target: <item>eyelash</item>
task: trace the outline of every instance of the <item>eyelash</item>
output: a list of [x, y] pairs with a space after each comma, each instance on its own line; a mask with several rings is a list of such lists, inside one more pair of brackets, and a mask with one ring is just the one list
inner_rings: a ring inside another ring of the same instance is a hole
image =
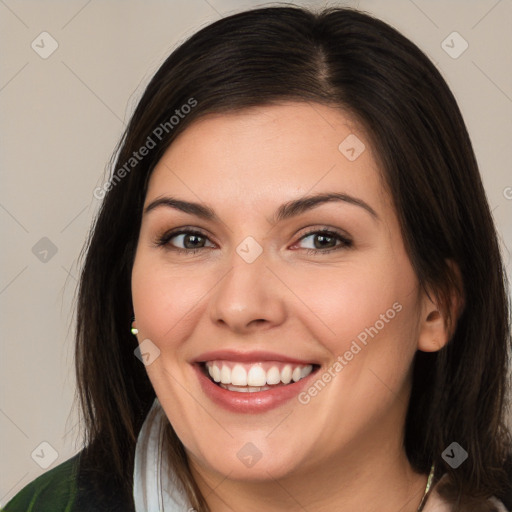
[[[180, 254], [193, 255], [206, 248], [204, 247], [193, 249], [185, 249], [172, 246], [169, 243], [171, 239], [182, 234], [189, 235], [196, 235], [206, 239], [209, 239], [203, 232], [192, 229], [186, 229], [182, 228], [178, 230], [165, 233], [157, 239], [155, 245], [159, 247], [166, 247]], [[340, 233], [331, 229], [324, 228], [310, 231], [303, 235], [299, 240], [299, 242], [308, 237], [314, 234], [322, 234], [327, 236], [330, 238], [335, 238], [341, 242], [335, 247], [323, 250], [321, 249], [305, 249], [309, 255], [316, 255], [325, 254], [344, 248], [348, 248], [352, 247], [353, 243], [352, 241]]]

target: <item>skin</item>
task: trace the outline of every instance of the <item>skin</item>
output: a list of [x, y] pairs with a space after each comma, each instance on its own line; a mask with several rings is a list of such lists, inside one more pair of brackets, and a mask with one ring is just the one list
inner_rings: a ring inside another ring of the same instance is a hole
[[[428, 477], [414, 473], [403, 451], [403, 429], [410, 388], [412, 359], [417, 350], [437, 351], [449, 340], [444, 317], [421, 290], [404, 246], [395, 211], [367, 136], [355, 120], [339, 109], [299, 102], [253, 108], [237, 113], [208, 116], [194, 122], [173, 143], [156, 166], [149, 183], [145, 206], [164, 195], [210, 205], [221, 221], [206, 220], [165, 206], [144, 213], [132, 276], [132, 290], [139, 342], [148, 338], [161, 350], [160, 356], [146, 369], [166, 414], [185, 447], [194, 476], [212, 511], [347, 511], [412, 512], [417, 509]], [[322, 390], [304, 406], [295, 399], [262, 414], [239, 414], [221, 408], [204, 395], [190, 361], [202, 353], [217, 349], [265, 350], [319, 363], [321, 376], [366, 328], [372, 326], [397, 302], [403, 307]], [[273, 225], [268, 221], [282, 203], [311, 194], [336, 191], [361, 199], [376, 212], [378, 220], [361, 207], [345, 202], [329, 202]], [[172, 251], [172, 246], [185, 248], [183, 236], [176, 236], [163, 248], [154, 243], [165, 231], [185, 226], [203, 231], [206, 238], [195, 244], [203, 249], [189, 256]], [[310, 229], [336, 229], [352, 240], [352, 246], [326, 253], [317, 243], [316, 255], [306, 253], [319, 237], [302, 238]], [[349, 161], [337, 146], [353, 132], [367, 147], [355, 161]], [[237, 254], [236, 247], [250, 235], [264, 250], [250, 265]], [[249, 441], [261, 452], [261, 458], [253, 467], [245, 467], [236, 454]]]

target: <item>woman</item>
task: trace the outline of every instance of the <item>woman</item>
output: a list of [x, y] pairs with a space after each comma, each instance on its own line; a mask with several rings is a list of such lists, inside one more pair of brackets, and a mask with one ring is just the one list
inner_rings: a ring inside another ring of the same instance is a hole
[[383, 22], [354, 10], [330, 8], [318, 14], [289, 7], [260, 9], [229, 16], [201, 30], [172, 53], [150, 82], [125, 132], [110, 182], [96, 193], [105, 198], [91, 235], [80, 283], [77, 325], [77, 376], [86, 432], [86, 449], [23, 489], [6, 507], [6, 512], [41, 509], [83, 511], [231, 510], [390, 511], [503, 511], [512, 506], [510, 491], [511, 440], [504, 421], [510, 339], [505, 280], [495, 232], [471, 144], [456, 102], [438, 71], [417, 47]]

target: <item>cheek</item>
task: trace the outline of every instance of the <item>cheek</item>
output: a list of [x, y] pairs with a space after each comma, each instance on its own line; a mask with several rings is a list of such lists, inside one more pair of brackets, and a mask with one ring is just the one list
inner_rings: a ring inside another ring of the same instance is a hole
[[[349, 271], [331, 271], [325, 279], [310, 283], [309, 291], [315, 315], [315, 321], [310, 321], [309, 328], [329, 351], [334, 362], [329, 362], [332, 375], [337, 375], [332, 381], [333, 400], [336, 404], [337, 397], [343, 395], [352, 408], [361, 409], [365, 403], [368, 407], [388, 406], [393, 396], [388, 390], [405, 390], [410, 369], [417, 345], [419, 304], [417, 290], [418, 283], [414, 272], [405, 254], [393, 254], [390, 258], [380, 252], [378, 259], [363, 262], [359, 265], [351, 265]], [[351, 390], [349, 398], [345, 396], [346, 390]]]
[[[369, 331], [375, 335], [375, 326], [379, 332], [389, 331], [391, 326], [402, 313], [405, 305], [411, 295], [410, 291], [415, 277], [403, 271], [399, 276], [394, 269], [382, 264], [381, 260], [380, 265], [366, 263], [359, 266], [353, 265], [344, 269], [326, 269], [323, 277], [319, 271], [312, 281], [303, 283], [302, 290], [296, 291], [299, 296], [307, 297], [307, 304], [310, 308], [310, 313], [303, 316], [310, 328], [334, 355], [339, 355], [349, 349], [352, 340], [359, 338], [362, 342], [370, 336]], [[294, 283], [299, 282], [298, 277]]]
[[318, 378], [327, 384], [315, 382], [300, 396], [301, 404], [306, 404], [312, 416], [318, 417], [326, 437], [333, 440], [345, 436], [347, 432], [361, 431], [365, 425], [383, 422], [384, 417], [399, 404], [406, 401], [411, 364], [416, 350], [418, 304], [415, 275], [411, 268], [405, 263], [393, 270], [388, 266], [374, 267], [365, 273], [351, 272], [332, 280], [333, 286], [316, 287], [317, 296], [315, 313], [327, 323], [330, 330], [316, 326], [315, 331], [324, 346], [329, 349], [332, 359]]
[[132, 273], [132, 296], [134, 311], [140, 335], [153, 340], [157, 345], [164, 339], [171, 340], [177, 337], [168, 335], [172, 330], [183, 331], [189, 322], [188, 317], [193, 315], [193, 310], [204, 300], [209, 281], [209, 277], [191, 269], [187, 270], [185, 264], [178, 268], [167, 264], [158, 256], [149, 255], [141, 253], [136, 256]]

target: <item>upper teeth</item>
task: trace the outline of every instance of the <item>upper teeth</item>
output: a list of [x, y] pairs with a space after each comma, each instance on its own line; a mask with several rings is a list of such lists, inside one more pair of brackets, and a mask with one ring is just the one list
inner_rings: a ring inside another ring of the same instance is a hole
[[268, 364], [260, 363], [244, 364], [215, 361], [211, 361], [206, 363], [207, 368], [210, 375], [215, 382], [240, 386], [260, 387], [265, 385], [288, 384], [292, 381], [296, 382], [310, 374], [313, 368], [313, 365], [306, 365], [286, 364], [280, 368], [273, 362], [267, 370], [262, 366], [268, 366]]

